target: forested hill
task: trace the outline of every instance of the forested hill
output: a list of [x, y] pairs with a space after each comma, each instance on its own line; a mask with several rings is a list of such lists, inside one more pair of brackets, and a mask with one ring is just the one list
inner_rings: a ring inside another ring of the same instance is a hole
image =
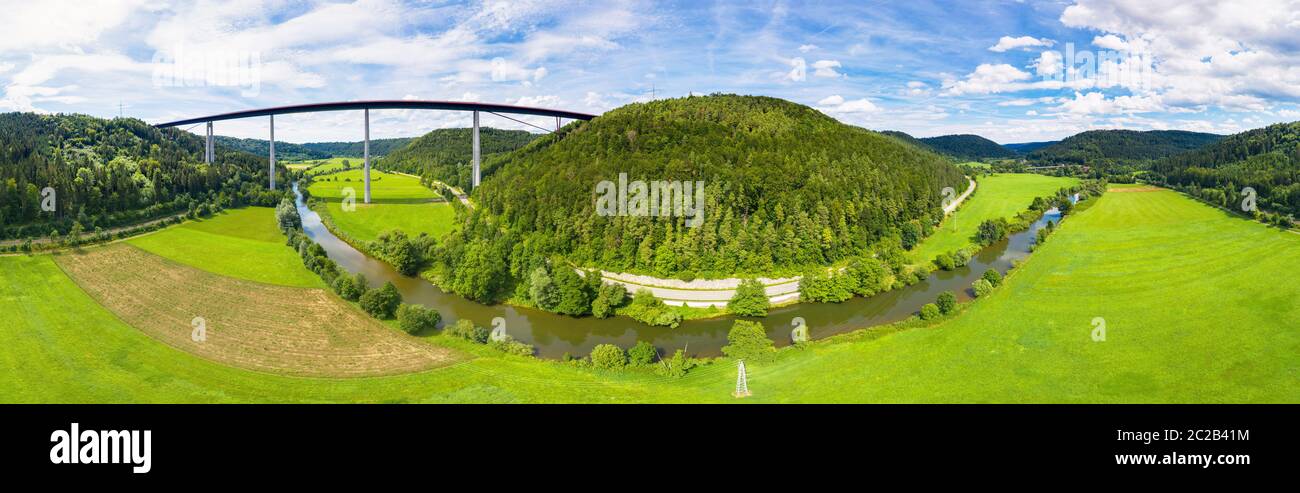
[[[481, 272], [492, 251], [510, 256], [509, 273], [517, 280], [556, 253], [576, 265], [676, 277], [723, 277], [744, 273], [769, 273], [830, 264], [850, 256], [863, 255], [878, 241], [897, 243], [896, 232], [908, 221], [932, 222], [940, 216], [943, 187], [965, 188], [962, 172], [946, 158], [873, 131], [845, 125], [809, 107], [770, 97], [711, 95], [637, 103], [615, 109], [589, 122], [575, 122], [504, 157], [502, 165], [473, 195], [479, 205], [461, 230], [447, 240], [439, 271], [449, 289], [479, 298], [506, 285], [502, 275]], [[698, 227], [687, 227], [687, 217], [597, 216], [598, 188], [601, 181], [618, 182], [622, 172], [630, 180], [703, 181], [704, 203]]]
[[963, 134], [965, 135], [949, 135], [916, 139], [938, 152], [965, 160], [976, 160], [990, 158], [1012, 158], [1017, 156], [1016, 152], [1006, 148], [995, 142], [977, 135]]
[[1043, 142], [1029, 142], [1021, 143], [1005, 144], [1002, 146], [1021, 154], [1027, 154], [1042, 148], [1058, 143], [1060, 141], [1045, 141]]
[[1145, 161], [1158, 159], [1201, 147], [1219, 140], [1224, 136], [1215, 134], [1181, 131], [1092, 130], [1080, 133], [1054, 144], [1029, 153], [1030, 160], [1048, 163], [1073, 164], [1094, 164]]
[[[159, 129], [137, 119], [121, 118], [106, 120], [83, 115], [41, 115], [30, 113], [0, 113], [0, 237], [9, 238], [46, 235], [53, 229], [65, 234], [77, 223], [88, 233], [96, 227], [107, 228], [185, 211], [199, 202], [228, 206], [255, 203], [273, 205], [280, 196], [265, 191], [267, 180], [266, 161], [250, 154], [218, 147], [218, 166], [203, 164], [204, 141], [196, 135], [173, 128]], [[55, 192], [56, 206], [53, 212], [42, 211], [42, 190], [48, 186]]]
[[1225, 137], [1214, 143], [1196, 150], [1171, 156], [1153, 163], [1151, 171], [1156, 179], [1222, 205], [1234, 205], [1242, 202], [1241, 190], [1247, 186], [1256, 190], [1258, 207], [1269, 211], [1300, 216], [1300, 122], [1278, 124]]
[[[322, 159], [333, 157], [361, 157], [364, 153], [364, 143], [360, 141], [354, 142], [326, 142], [299, 144], [276, 141], [276, 155], [278, 160], [295, 161]], [[267, 156], [269, 152], [269, 141], [262, 139], [215, 136], [218, 144], [259, 156]], [[409, 143], [412, 138], [393, 138], [389, 139], [371, 139], [370, 144], [370, 152], [372, 157], [382, 156]]]
[[[377, 166], [382, 170], [397, 171], [419, 175], [426, 180], [431, 179], [442, 181], [469, 191], [472, 181], [472, 128], [436, 129], [413, 140], [379, 160]], [[480, 129], [481, 175], [486, 178], [496, 170], [500, 162], [499, 155], [521, 148], [540, 136], [521, 130], [505, 130], [485, 127]]]

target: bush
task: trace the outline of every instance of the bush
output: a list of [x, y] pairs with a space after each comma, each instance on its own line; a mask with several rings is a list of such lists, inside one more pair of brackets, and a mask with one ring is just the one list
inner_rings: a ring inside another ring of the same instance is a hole
[[993, 285], [987, 280], [982, 278], [975, 281], [972, 286], [974, 294], [977, 298], [985, 296], [993, 290]]
[[409, 334], [415, 334], [427, 330], [433, 330], [440, 320], [440, 313], [435, 310], [429, 309], [419, 305], [401, 304], [397, 310], [396, 314], [400, 329]]
[[850, 299], [853, 294], [853, 279], [847, 275], [829, 273], [825, 268], [817, 267], [805, 272], [800, 280], [800, 300], [805, 301], [839, 303]]
[[490, 335], [488, 330], [480, 326], [475, 325], [472, 320], [466, 319], [460, 319], [454, 325], [447, 329], [447, 334], [481, 344], [487, 343]]
[[685, 355], [684, 350], [679, 349], [675, 351], [672, 357], [661, 361], [659, 366], [656, 371], [660, 375], [673, 378], [679, 378], [685, 375], [689, 370], [695, 366], [695, 361]]
[[645, 341], [637, 341], [639, 342], [627, 351], [631, 366], [644, 366], [653, 363], [658, 354], [656, 348], [651, 344]]
[[740, 282], [728, 305], [728, 309], [734, 314], [742, 316], [749, 316], [766, 317], [770, 302], [765, 292], [764, 286], [758, 281], [754, 279], [747, 279]]
[[985, 246], [990, 245], [1007, 237], [1010, 231], [1010, 226], [1005, 218], [994, 219], [986, 220], [980, 224], [977, 234], [978, 241]]
[[990, 268], [982, 275], [982, 279], [986, 280], [994, 287], [999, 286], [1003, 280], [1003, 277], [997, 270]]
[[524, 356], [532, 356], [536, 350], [533, 346], [516, 340], [507, 334], [504, 338], [489, 343], [490, 347], [509, 354]]
[[728, 334], [728, 345], [722, 348], [722, 352], [729, 357], [740, 360], [745, 360], [753, 362], [761, 362], [770, 360], [776, 352], [773, 341], [767, 337], [765, 330], [761, 324], [752, 321], [736, 320]]
[[592, 364], [597, 368], [606, 369], [621, 369], [625, 367], [627, 363], [627, 358], [625, 352], [620, 347], [610, 344], [601, 344], [594, 347], [590, 356]]
[[945, 291], [939, 295], [936, 301], [936, 304], [941, 313], [946, 315], [953, 312], [957, 305], [957, 300], [955, 294], [950, 291]]
[[920, 311], [920, 316], [922, 320], [932, 320], [941, 316], [941, 312], [938, 306], [933, 303], [925, 304]]
[[361, 295], [359, 301], [362, 308], [365, 312], [376, 318], [383, 319], [393, 318], [397, 310], [401, 303], [402, 299], [400, 294], [391, 282], [387, 282], [382, 288], [368, 291]]
[[950, 271], [956, 269], [956, 262], [950, 253], [941, 253], [935, 257], [934, 264], [939, 268], [945, 271]]
[[877, 294], [881, 289], [887, 274], [886, 266], [878, 259], [867, 257], [857, 257], [850, 261], [845, 274], [854, 279], [854, 293], [861, 296], [871, 296]]

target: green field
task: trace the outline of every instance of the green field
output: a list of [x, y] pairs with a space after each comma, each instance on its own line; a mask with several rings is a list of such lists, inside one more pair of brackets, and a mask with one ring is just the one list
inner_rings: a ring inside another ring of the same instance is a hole
[[[343, 169], [344, 161], [348, 161], [349, 169], [360, 169], [364, 167], [364, 159], [357, 157], [333, 157], [331, 158], [297, 162], [286, 164], [286, 167], [295, 170], [308, 170], [307, 175], [316, 175]], [[372, 156], [371, 161], [373, 167], [375, 158], [376, 157]]]
[[[751, 402], [1298, 402], [1300, 395], [1300, 303], [1300, 286], [1273, 281], [1300, 277], [1300, 237], [1232, 216], [1168, 191], [1109, 193], [1070, 219], [990, 296], [979, 300], [948, 321], [874, 338], [868, 332], [816, 343], [806, 350], [783, 350], [775, 363], [750, 366]], [[735, 370], [727, 361], [699, 368], [677, 381], [639, 372], [607, 372], [578, 369], [559, 363], [502, 355], [438, 335], [425, 340], [479, 356], [455, 366], [399, 376], [349, 379], [320, 379], [277, 376], [221, 366], [161, 344], [128, 327], [89, 298], [47, 257], [0, 257], [0, 309], [10, 321], [0, 325], [0, 402], [731, 402]], [[1090, 337], [1095, 317], [1106, 320], [1107, 341], [1095, 343]], [[192, 265], [215, 272], [224, 261], [199, 258]]]
[[226, 276], [266, 283], [300, 287], [323, 287], [323, 283], [317, 276], [303, 268], [301, 261], [293, 250], [285, 246], [285, 238], [276, 226], [273, 209], [260, 207], [226, 210], [210, 219], [193, 221], [161, 231], [131, 239], [129, 243], [157, 255], [188, 265]]
[[927, 238], [908, 254], [915, 264], [929, 262], [942, 253], [947, 253], [973, 244], [972, 239], [983, 221], [1000, 217], [1009, 219], [1028, 209], [1035, 197], [1052, 195], [1059, 189], [1079, 183], [1076, 178], [1064, 178], [1033, 174], [996, 174], [980, 178], [975, 192]]
[[[326, 181], [315, 181], [308, 189], [312, 196], [325, 203], [325, 211], [329, 216], [334, 226], [353, 239], [363, 242], [374, 241], [382, 232], [392, 229], [400, 229], [412, 237], [424, 233], [438, 238], [451, 231], [455, 225], [454, 210], [446, 202], [432, 202], [441, 199], [436, 193], [420, 184], [419, 180], [410, 176], [371, 171], [372, 204], [363, 204], [364, 188], [363, 174], [359, 169], [323, 177]], [[348, 187], [356, 193], [356, 208], [352, 211], [344, 211], [342, 200]]]

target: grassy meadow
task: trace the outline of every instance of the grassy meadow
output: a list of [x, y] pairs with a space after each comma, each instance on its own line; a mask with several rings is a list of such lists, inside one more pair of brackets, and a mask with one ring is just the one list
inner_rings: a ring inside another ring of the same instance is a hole
[[1012, 218], [1029, 207], [1035, 197], [1053, 195], [1058, 189], [1076, 184], [1078, 179], [1031, 174], [996, 174], [980, 178], [975, 192], [954, 213], [950, 215], [926, 238], [908, 254], [914, 264], [928, 263], [941, 253], [947, 253], [973, 244], [972, 238], [984, 220], [999, 218]]
[[[328, 214], [334, 226], [353, 239], [363, 242], [374, 241], [382, 232], [392, 229], [400, 229], [412, 237], [424, 233], [440, 238], [455, 227], [454, 210], [434, 192], [421, 184], [418, 179], [408, 176], [381, 172], [371, 169], [372, 204], [364, 204], [364, 177], [362, 171], [356, 170], [339, 173], [319, 178], [308, 189], [311, 195], [324, 203], [324, 212]], [[356, 193], [356, 207], [354, 211], [344, 211], [342, 201], [349, 187]]]

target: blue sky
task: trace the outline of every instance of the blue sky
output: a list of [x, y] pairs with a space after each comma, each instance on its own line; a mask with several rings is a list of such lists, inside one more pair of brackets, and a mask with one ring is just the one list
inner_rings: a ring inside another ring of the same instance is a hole
[[[874, 129], [897, 129], [921, 136], [974, 132], [1004, 143], [1055, 139], [1094, 128], [1181, 129], [1229, 133], [1300, 117], [1300, 4], [1295, 0], [1220, 1], [1122, 0], [943, 2], [658, 2], [618, 1], [402, 2], [394, 0], [318, 1], [0, 1], [13, 30], [0, 40], [0, 111], [79, 112], [108, 118], [121, 112], [152, 122], [256, 107], [324, 101], [402, 98], [502, 102], [599, 113], [635, 101], [717, 92], [768, 95], [810, 105], [842, 121]], [[281, 116], [276, 137], [293, 142], [361, 139], [360, 115], [341, 113]], [[414, 136], [432, 129], [468, 125], [468, 114], [393, 110], [372, 112], [372, 137]], [[218, 134], [265, 138], [265, 120], [217, 123]], [[190, 68], [190, 78], [173, 77], [177, 61]], [[486, 125], [527, 128], [489, 116]], [[1124, 57], [1097, 64], [1102, 53]]]

